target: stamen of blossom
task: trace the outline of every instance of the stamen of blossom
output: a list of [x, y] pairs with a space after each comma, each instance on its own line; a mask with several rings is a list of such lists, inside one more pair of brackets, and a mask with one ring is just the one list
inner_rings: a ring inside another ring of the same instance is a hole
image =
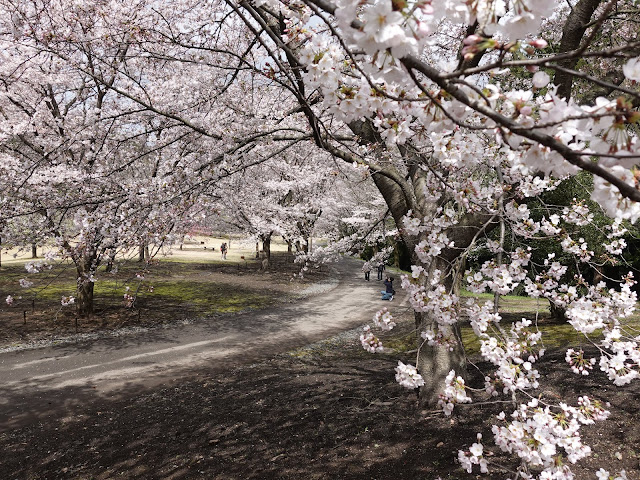
[[593, 364], [594, 366], [596, 362], [596, 358], [592, 358], [588, 360], [584, 358], [584, 351], [580, 350], [576, 352], [575, 350], [570, 348], [566, 353], [565, 359], [570, 366], [572, 371], [577, 374], [589, 375], [589, 371], [593, 369]]

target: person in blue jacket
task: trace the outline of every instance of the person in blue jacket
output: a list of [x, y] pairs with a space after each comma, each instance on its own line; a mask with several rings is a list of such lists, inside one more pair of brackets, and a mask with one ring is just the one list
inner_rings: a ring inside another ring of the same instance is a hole
[[384, 282], [385, 288], [385, 290], [382, 290], [381, 293], [382, 295], [381, 300], [387, 300], [392, 301], [395, 291], [393, 288], [393, 282], [394, 278], [389, 276], [387, 276]]

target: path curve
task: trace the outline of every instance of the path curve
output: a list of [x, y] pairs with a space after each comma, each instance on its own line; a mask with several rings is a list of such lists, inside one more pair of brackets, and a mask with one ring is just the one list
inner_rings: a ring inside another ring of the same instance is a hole
[[233, 367], [254, 362], [319, 340], [370, 321], [374, 313], [388, 302], [381, 302], [379, 292], [383, 283], [375, 280], [365, 283], [360, 272], [360, 262], [345, 258], [335, 265], [338, 282], [332, 289], [313, 297], [275, 308], [220, 317], [192, 324], [152, 330], [138, 334], [100, 339], [85, 343], [71, 344], [0, 354], [0, 431], [40, 420], [55, 411], [66, 408], [70, 413], [87, 398], [109, 398], [133, 395], [149, 388], [203, 375], [220, 374]]

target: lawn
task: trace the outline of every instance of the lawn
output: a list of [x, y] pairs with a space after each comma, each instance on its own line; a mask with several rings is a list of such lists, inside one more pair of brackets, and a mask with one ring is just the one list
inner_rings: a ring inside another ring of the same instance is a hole
[[[88, 318], [77, 318], [74, 306], [61, 306], [62, 296], [75, 296], [76, 272], [71, 262], [58, 262], [50, 269], [38, 274], [27, 274], [25, 263], [32, 261], [24, 252], [4, 252], [0, 275], [0, 346], [14, 345], [38, 339], [126, 327], [149, 327], [186, 320], [192, 321], [250, 310], [266, 308], [295, 299], [305, 286], [327, 275], [327, 269], [309, 272], [305, 279], [291, 280], [300, 268], [286, 252], [286, 245], [274, 242], [272, 252], [272, 267], [264, 272], [260, 259], [255, 259], [255, 243], [233, 239], [226, 261], [221, 259], [218, 248], [223, 239], [196, 237], [182, 247], [163, 251], [147, 265], [131, 257], [118, 259], [117, 268], [108, 273], [104, 266], [98, 269], [94, 290], [95, 314]], [[133, 306], [126, 306], [124, 294], [135, 295]], [[34, 283], [31, 288], [21, 288], [19, 281], [24, 278]], [[14, 305], [8, 306], [4, 301], [8, 294], [15, 298]]]

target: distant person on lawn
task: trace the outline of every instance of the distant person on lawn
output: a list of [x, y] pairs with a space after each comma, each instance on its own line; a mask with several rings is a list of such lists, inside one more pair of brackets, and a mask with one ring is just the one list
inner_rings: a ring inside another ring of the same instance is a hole
[[384, 282], [385, 288], [385, 290], [382, 290], [381, 293], [382, 295], [381, 300], [385, 300], [392, 301], [395, 291], [393, 288], [393, 284], [394, 278], [389, 276], [387, 276]]
[[226, 259], [227, 250], [227, 246], [226, 242], [225, 242], [221, 244], [220, 249], [221, 253], [221, 257], [222, 259]]

